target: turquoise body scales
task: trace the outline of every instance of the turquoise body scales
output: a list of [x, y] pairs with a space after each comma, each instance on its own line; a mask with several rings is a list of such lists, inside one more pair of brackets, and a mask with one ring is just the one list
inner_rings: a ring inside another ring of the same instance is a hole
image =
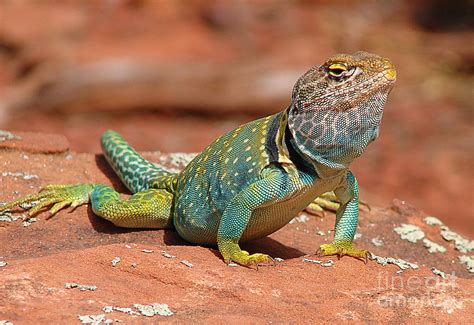
[[51, 213], [55, 213], [67, 205], [75, 206], [90, 202], [95, 214], [121, 227], [140, 228], [175, 228], [180, 236], [191, 243], [205, 245], [217, 245], [225, 261], [252, 267], [272, 260], [268, 255], [258, 253], [250, 254], [239, 247], [240, 242], [263, 237], [276, 231], [284, 226], [309, 204], [322, 195], [316, 202], [324, 205], [325, 201], [336, 199], [339, 204], [336, 215], [335, 234], [333, 243], [320, 245], [319, 253], [323, 255], [348, 255], [366, 260], [368, 251], [351, 246], [358, 220], [358, 184], [348, 167], [378, 135], [384, 104], [396, 78], [395, 66], [387, 59], [363, 51], [351, 55], [339, 54], [327, 60], [323, 65], [313, 67], [295, 83], [289, 107], [281, 112], [243, 125], [217, 139], [198, 155], [179, 173], [173, 173], [146, 160], [128, 145], [118, 133], [108, 130], [102, 137], [102, 147], [107, 160], [133, 195], [124, 201], [113, 188], [99, 184], [48, 185], [40, 193], [7, 203], [0, 210], [6, 210], [24, 202], [41, 201], [28, 211], [31, 215], [52, 204]]

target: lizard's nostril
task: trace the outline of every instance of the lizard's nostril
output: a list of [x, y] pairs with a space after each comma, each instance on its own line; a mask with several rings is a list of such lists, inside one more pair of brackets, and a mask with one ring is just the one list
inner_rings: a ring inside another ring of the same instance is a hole
[[391, 81], [395, 81], [396, 79], [396, 70], [393, 68], [388, 68], [390, 69], [384, 70], [384, 76], [387, 80]]
[[391, 61], [387, 60], [383, 63], [385, 63], [383, 73], [385, 78], [389, 81], [395, 81], [396, 79], [396, 70], [394, 65]]

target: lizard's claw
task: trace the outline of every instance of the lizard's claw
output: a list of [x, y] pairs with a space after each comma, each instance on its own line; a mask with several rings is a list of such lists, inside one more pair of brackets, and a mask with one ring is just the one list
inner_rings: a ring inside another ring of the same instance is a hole
[[367, 264], [368, 259], [370, 252], [364, 249], [357, 249], [353, 247], [351, 242], [347, 241], [343, 241], [345, 242], [326, 244], [322, 244], [317, 251], [315, 255], [322, 256], [337, 255], [339, 258], [345, 255], [354, 257], [355, 258], [363, 260]]
[[368, 211], [371, 211], [371, 206], [365, 201], [359, 200], [359, 210], [363, 210], [361, 208], [362, 206], [366, 207]]
[[9, 210], [17, 206], [24, 204], [31, 204], [35, 202], [39, 202], [28, 210], [28, 214], [30, 217], [34, 215], [44, 208], [53, 205], [50, 211], [51, 217], [61, 209], [69, 205], [73, 207], [89, 202], [89, 194], [93, 191], [94, 184], [79, 184], [77, 185], [48, 185], [40, 190], [40, 192], [36, 194], [31, 194], [22, 198], [8, 202], [6, 205], [0, 206], [0, 211]]

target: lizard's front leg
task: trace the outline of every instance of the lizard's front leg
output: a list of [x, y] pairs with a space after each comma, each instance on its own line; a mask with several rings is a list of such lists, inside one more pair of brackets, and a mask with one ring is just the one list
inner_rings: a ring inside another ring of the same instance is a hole
[[[287, 175], [277, 168], [272, 168], [268, 176], [253, 183], [236, 195], [231, 201], [223, 214], [219, 224], [217, 240], [219, 250], [223, 257], [224, 261], [228, 263], [232, 261], [245, 266], [254, 267], [262, 263], [267, 263], [273, 261], [269, 255], [258, 253], [250, 254], [239, 247], [239, 241], [247, 226], [252, 215], [253, 210], [260, 207], [277, 202], [286, 195], [286, 191], [291, 190], [291, 184], [289, 184]], [[261, 233], [265, 233], [264, 228]]]
[[341, 256], [346, 255], [365, 260], [367, 262], [369, 251], [362, 249], [357, 249], [352, 246], [352, 242], [355, 235], [358, 222], [359, 199], [358, 198], [358, 184], [356, 179], [350, 171], [348, 171], [346, 179], [347, 181], [345, 186], [337, 188], [335, 191], [336, 196], [340, 199], [341, 204], [336, 214], [335, 232], [334, 241], [330, 244], [325, 244], [321, 245], [318, 251], [320, 255], [336, 255]]

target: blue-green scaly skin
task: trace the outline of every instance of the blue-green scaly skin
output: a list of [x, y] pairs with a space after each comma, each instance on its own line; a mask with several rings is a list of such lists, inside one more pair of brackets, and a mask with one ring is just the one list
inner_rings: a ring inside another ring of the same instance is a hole
[[178, 184], [175, 193], [174, 225], [180, 236], [191, 242], [199, 244], [217, 244], [219, 237], [242, 242], [251, 239], [260, 238], [272, 233], [285, 225], [319, 195], [333, 189], [344, 182], [343, 176], [328, 180], [319, 180], [314, 170], [307, 168], [300, 170], [289, 163], [283, 165], [276, 160], [272, 161], [269, 143], [275, 140], [269, 130], [273, 123], [279, 125], [280, 113], [248, 123], [224, 135], [209, 146], [190, 163], [178, 177]]
[[43, 199], [42, 203], [32, 209], [31, 213], [53, 203], [52, 213], [67, 205], [80, 205], [90, 200], [94, 213], [122, 227], [147, 228], [175, 228], [181, 237], [192, 243], [206, 245], [217, 245], [225, 261], [234, 261], [243, 265], [250, 265], [269, 261], [268, 255], [256, 253], [251, 255], [239, 248], [240, 242], [263, 237], [280, 229], [316, 198], [325, 192], [334, 191], [341, 204], [336, 215], [334, 243], [321, 245], [320, 249], [323, 255], [337, 254], [365, 258], [368, 251], [353, 248], [352, 244], [358, 221], [358, 184], [348, 165], [362, 153], [366, 146], [378, 136], [383, 107], [395, 78], [395, 69], [389, 60], [364, 52], [358, 52], [353, 55], [335, 55], [323, 65], [312, 68], [298, 80], [293, 91], [291, 105], [282, 112], [247, 123], [217, 139], [198, 155], [178, 175], [147, 161], [129, 146], [117, 132], [107, 131], [102, 137], [102, 147], [107, 160], [133, 195], [126, 200], [121, 200], [118, 193], [108, 186], [98, 184], [60, 185], [49, 185], [44, 192], [8, 203], [2, 210], [32, 199]]
[[[106, 131], [102, 140], [105, 154], [116, 171], [133, 192], [141, 190], [127, 201], [120, 201], [117, 192], [105, 186], [97, 186], [91, 194], [93, 212], [123, 227], [168, 228], [172, 223], [181, 237], [192, 243], [206, 245], [224, 244], [219, 247], [225, 256], [226, 243], [237, 243], [264, 237], [283, 227], [319, 195], [336, 189], [342, 199], [347, 199], [347, 207], [338, 211], [338, 220], [336, 228], [336, 241], [352, 241], [357, 224], [358, 209], [357, 184], [351, 173], [344, 171], [325, 179], [320, 178], [310, 163], [304, 161], [301, 155], [293, 151], [299, 161], [294, 164], [289, 153], [278, 140], [282, 141], [286, 126], [286, 111], [245, 124], [216, 140], [190, 162], [180, 174], [170, 174], [144, 160], [114, 131]], [[153, 171], [152, 178], [149, 173], [132, 173], [132, 168], [122, 168], [117, 165], [125, 160], [137, 169]], [[120, 153], [121, 159], [116, 158], [115, 153]], [[154, 212], [154, 217], [144, 217]], [[150, 203], [155, 205], [154, 209], [149, 208]], [[140, 210], [144, 216], [137, 215]], [[149, 191], [156, 191], [152, 196]], [[116, 205], [123, 205], [122, 210]]]
[[107, 160], [122, 181], [132, 193], [136, 193], [151, 188], [149, 187], [160, 188], [165, 188], [172, 191], [176, 181], [176, 174], [168, 171], [153, 164], [145, 159], [129, 146], [127, 142], [116, 132], [109, 130], [102, 137], [101, 143], [103, 151]]

